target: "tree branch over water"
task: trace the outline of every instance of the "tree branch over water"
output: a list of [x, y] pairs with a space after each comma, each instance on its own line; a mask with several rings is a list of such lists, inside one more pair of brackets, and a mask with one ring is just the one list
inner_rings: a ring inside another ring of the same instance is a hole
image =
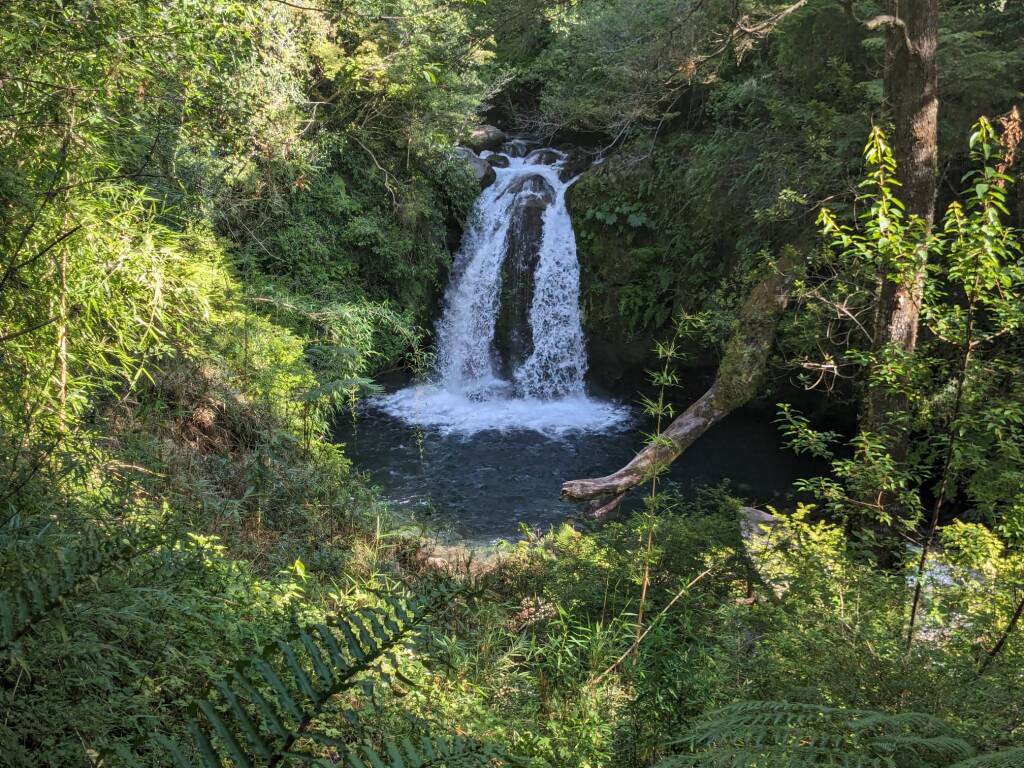
[[737, 330], [727, 345], [715, 379], [710, 388], [667, 427], [657, 440], [638, 453], [626, 466], [607, 476], [599, 478], [570, 480], [563, 484], [560, 495], [563, 500], [582, 501], [624, 493], [662, 471], [703, 435], [713, 425], [754, 397], [762, 379], [768, 357], [773, 347], [777, 323], [788, 302], [795, 277], [801, 265], [801, 259], [795, 249], [787, 248], [772, 272], [753, 289], [743, 305]]

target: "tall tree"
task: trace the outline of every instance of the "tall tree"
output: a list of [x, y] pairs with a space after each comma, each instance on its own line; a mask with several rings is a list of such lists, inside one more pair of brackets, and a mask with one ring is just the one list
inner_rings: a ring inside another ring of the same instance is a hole
[[[917, 220], [921, 228], [920, 247], [900, 263], [885, 262], [879, 265], [879, 288], [874, 327], [874, 350], [882, 360], [892, 353], [911, 353], [916, 346], [927, 253], [926, 240], [934, 221], [937, 180], [938, 133], [938, 0], [890, 0], [890, 12], [867, 21], [868, 28], [887, 27], [884, 86], [886, 101], [891, 111], [894, 124], [892, 145], [897, 165], [897, 177], [902, 187], [900, 196], [906, 206], [906, 215]], [[892, 415], [905, 407], [905, 401], [889, 387], [880, 386], [868, 389], [861, 419], [862, 429], [874, 433], [883, 433], [892, 421]], [[905, 438], [897, 436], [889, 444], [895, 453], [903, 453]]]
[[[920, 229], [919, 246], [897, 258], [880, 263], [873, 340], [877, 365], [883, 366], [915, 350], [927, 259], [927, 235], [933, 225], [937, 182], [938, 48], [938, 0], [890, 0], [889, 12], [866, 21], [868, 29], [886, 28], [886, 45], [884, 91], [895, 125], [893, 146], [908, 217], [916, 221]], [[661, 444], [648, 447], [618, 472], [603, 478], [567, 481], [562, 487], [563, 499], [581, 500], [620, 495], [670, 463], [715, 422], [752, 397], [754, 393], [749, 384], [758, 380], [774, 336], [778, 312], [771, 316], [772, 328], [747, 339], [742, 331], [732, 340], [733, 355], [727, 355], [711, 390], [670, 425]], [[863, 431], [889, 434], [889, 448], [898, 456], [905, 451], [906, 429], [892, 428], [905, 404], [898, 387], [868, 386], [860, 419]], [[726, 364], [733, 356], [752, 358], [755, 364], [745, 366], [743, 394], [724, 408], [710, 407], [721, 402], [715, 391], [734, 389], [728, 384], [735, 367]], [[779, 306], [784, 308], [788, 293], [788, 283], [782, 281]], [[803, 6], [797, 1], [786, 13]]]

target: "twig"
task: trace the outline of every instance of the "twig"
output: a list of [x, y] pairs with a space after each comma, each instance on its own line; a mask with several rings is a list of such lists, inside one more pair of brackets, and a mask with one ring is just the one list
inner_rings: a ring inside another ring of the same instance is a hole
[[598, 684], [601, 680], [615, 669], [635, 650], [654, 627], [658, 621], [687, 591], [712, 572], [713, 568], [709, 568], [697, 576], [681, 589], [673, 598], [654, 618], [648, 626], [619, 658], [592, 681], [593, 686]]
[[395, 207], [398, 208], [398, 201], [395, 192], [390, 183], [391, 175], [380, 163], [370, 149], [354, 134], [350, 134], [349, 138], [353, 139], [369, 156], [379, 170], [382, 172], [384, 185], [391, 197]]
[[1008, 624], [996, 644], [987, 654], [985, 659], [979, 669], [978, 676], [983, 675], [1002, 650], [1010, 636], [1012, 635], [1024, 611], [1024, 596], [1018, 603], [1014, 612]]

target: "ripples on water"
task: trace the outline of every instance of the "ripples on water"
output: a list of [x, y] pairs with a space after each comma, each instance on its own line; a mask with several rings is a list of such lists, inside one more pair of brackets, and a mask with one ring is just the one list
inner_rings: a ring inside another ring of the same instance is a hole
[[[578, 506], [559, 501], [559, 489], [564, 480], [604, 475], [624, 465], [643, 444], [645, 427], [634, 408], [592, 401], [532, 404], [528, 401], [482, 404], [454, 399], [433, 416], [437, 426], [416, 426], [392, 414], [397, 406], [421, 396], [420, 407], [447, 398], [439, 393], [417, 395], [417, 386], [391, 395], [363, 404], [356, 420], [348, 417], [338, 422], [336, 436], [358, 468], [365, 471], [395, 508], [422, 523], [479, 544], [519, 536], [521, 524], [542, 531], [559, 524], [579, 510]], [[792, 481], [818, 471], [819, 467], [785, 449], [770, 416], [753, 411], [739, 411], [711, 429], [673, 465], [663, 484], [689, 497], [699, 488], [729, 481], [731, 491], [754, 504], [793, 505]], [[579, 424], [614, 417], [620, 419], [608, 429], [581, 431]], [[514, 425], [500, 430], [495, 423]], [[532, 422], [537, 429], [523, 427]]]

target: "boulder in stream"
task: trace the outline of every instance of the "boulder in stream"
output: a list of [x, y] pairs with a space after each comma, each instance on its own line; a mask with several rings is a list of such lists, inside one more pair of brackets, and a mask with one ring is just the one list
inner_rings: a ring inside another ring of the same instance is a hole
[[500, 151], [504, 154], [514, 158], [525, 157], [529, 151], [531, 143], [522, 139], [512, 139], [501, 145]]
[[482, 189], [487, 187], [493, 183], [496, 179], [496, 174], [493, 165], [486, 159], [481, 158], [471, 149], [464, 147], [456, 147], [455, 152], [456, 156], [463, 158], [470, 166], [474, 174]]
[[499, 129], [490, 125], [482, 125], [475, 128], [470, 134], [465, 143], [468, 147], [476, 152], [480, 152], [486, 150], [495, 150], [499, 149], [506, 139], [506, 135]]
[[559, 170], [559, 177], [561, 181], [566, 182], [588, 170], [594, 163], [593, 157], [584, 152], [569, 153]]
[[534, 150], [527, 155], [523, 161], [527, 164], [553, 165], [565, 157], [563, 153], [557, 150], [549, 148], [543, 148]]

